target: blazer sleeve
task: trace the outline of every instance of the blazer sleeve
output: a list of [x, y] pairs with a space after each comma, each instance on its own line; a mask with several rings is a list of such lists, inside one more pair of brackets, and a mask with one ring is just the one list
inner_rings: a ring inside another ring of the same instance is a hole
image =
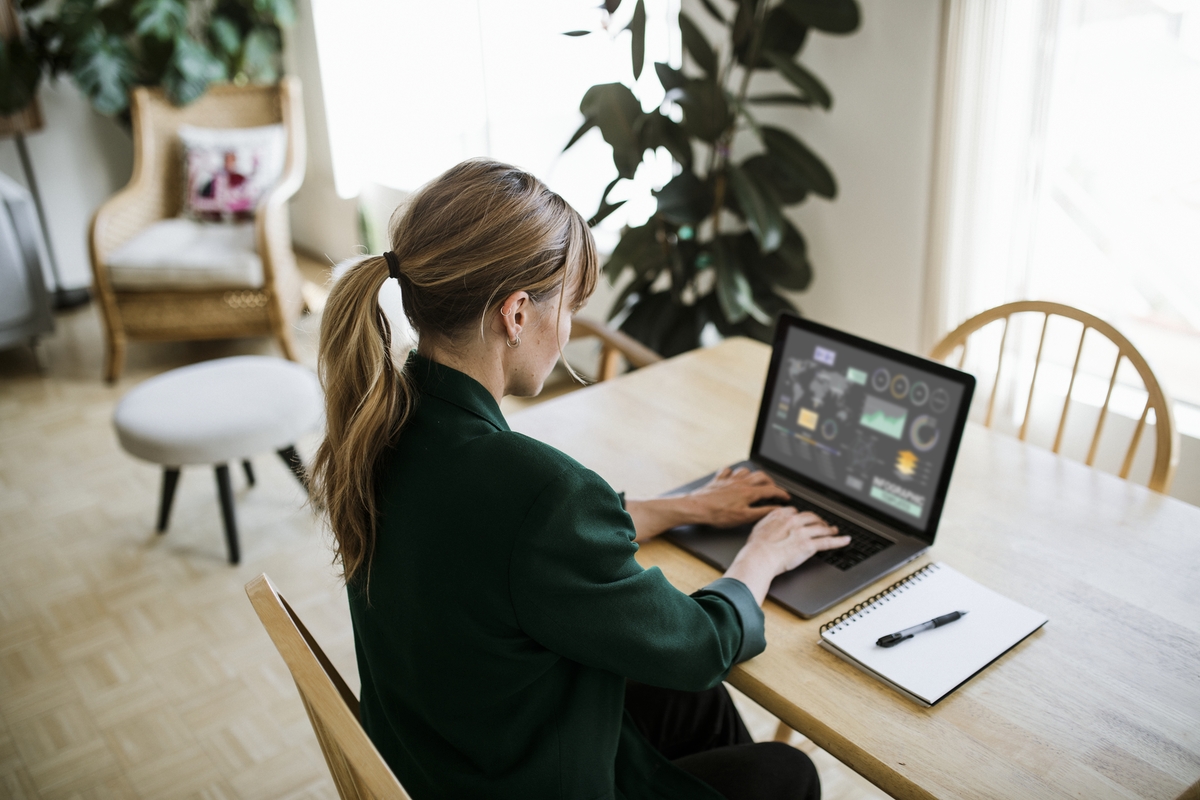
[[509, 571], [510, 594], [519, 625], [530, 637], [551, 651], [588, 666], [604, 669], [640, 682], [675, 689], [697, 691], [719, 684], [734, 664], [758, 654], [765, 647], [762, 612], [748, 589], [736, 579], [721, 579], [690, 596], [674, 588], [657, 567], [645, 571], [636, 560], [635, 530], [616, 493], [599, 476], [580, 467], [563, 473], [547, 485], [533, 502], [514, 542]]

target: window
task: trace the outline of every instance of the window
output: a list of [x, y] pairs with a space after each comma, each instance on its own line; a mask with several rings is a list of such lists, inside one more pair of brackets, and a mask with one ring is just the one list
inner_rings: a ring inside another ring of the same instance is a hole
[[[612, 81], [632, 82], [629, 33], [566, 37], [564, 31], [600, 29], [602, 14], [598, 0], [516, 0], [500, 3], [477, 0], [440, 0], [434, 3], [388, 0], [314, 0], [314, 16], [337, 188], [342, 197], [356, 197], [367, 182], [409, 192], [465, 158], [482, 155], [515, 164], [542, 178], [585, 215], [596, 209], [602, 189], [616, 176], [608, 146], [594, 129], [564, 155], [561, 150], [582, 121], [578, 104], [589, 86]], [[677, 27], [678, 0], [647, 0], [647, 66], [635, 88], [647, 109], [660, 103], [663, 95], [651, 62], [680, 63]], [[604, 223], [610, 237], [627, 221], [650, 216], [655, 205], [647, 190], [670, 179], [670, 160], [648, 157], [634, 185], [625, 189], [633, 200]], [[626, 1], [609, 25], [614, 33], [623, 29], [635, 4]]]

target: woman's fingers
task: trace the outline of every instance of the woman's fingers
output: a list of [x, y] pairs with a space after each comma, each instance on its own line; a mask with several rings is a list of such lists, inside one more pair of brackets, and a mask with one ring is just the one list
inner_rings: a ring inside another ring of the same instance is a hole
[[812, 539], [817, 550], [826, 550], [835, 549], [846, 546], [851, 543], [851, 537], [847, 535], [831, 535]]

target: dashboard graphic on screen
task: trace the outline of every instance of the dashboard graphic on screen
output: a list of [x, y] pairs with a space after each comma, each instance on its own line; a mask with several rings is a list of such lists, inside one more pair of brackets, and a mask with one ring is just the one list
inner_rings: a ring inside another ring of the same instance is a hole
[[760, 453], [806, 477], [923, 530], [944, 468], [963, 392], [961, 385], [913, 367], [794, 327], [788, 333], [772, 396], [774, 405], [768, 413]]

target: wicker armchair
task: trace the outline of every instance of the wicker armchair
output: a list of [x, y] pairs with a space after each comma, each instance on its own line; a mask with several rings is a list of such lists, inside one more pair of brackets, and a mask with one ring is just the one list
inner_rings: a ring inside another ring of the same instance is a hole
[[[285, 357], [296, 360], [290, 327], [303, 309], [300, 277], [292, 250], [287, 201], [301, 185], [305, 167], [305, 139], [299, 80], [287, 77], [278, 84], [240, 87], [231, 85], [214, 86], [197, 101], [185, 107], [174, 107], [160, 89], [135, 88], [131, 105], [135, 150], [131, 183], [100, 206], [93, 219], [89, 238], [96, 293], [107, 330], [105, 378], [114, 382], [122, 371], [127, 340], [192, 340], [261, 335], [275, 336]], [[252, 127], [282, 123], [288, 133], [282, 178], [260, 201], [255, 211], [254, 242], [262, 267], [262, 287], [121, 290], [113, 287], [105, 260], [118, 248], [153, 223], [179, 215], [184, 197], [182, 156], [176, 130], [182, 123], [213, 128]]]

